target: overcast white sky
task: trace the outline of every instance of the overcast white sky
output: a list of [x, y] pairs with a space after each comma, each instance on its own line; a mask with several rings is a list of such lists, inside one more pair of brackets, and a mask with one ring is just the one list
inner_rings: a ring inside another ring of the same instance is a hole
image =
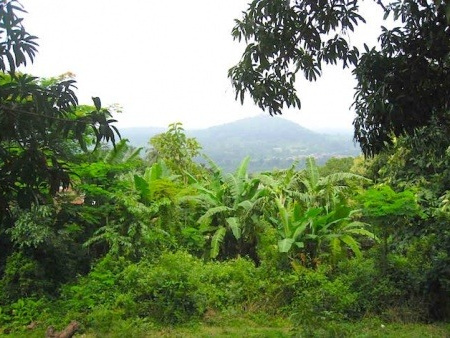
[[[240, 59], [243, 46], [233, 41], [230, 33], [235, 21], [247, 7], [248, 0], [193, 0], [189, 1], [139, 0], [20, 0], [28, 12], [23, 23], [29, 32], [39, 37], [39, 52], [33, 65], [27, 68], [27, 72], [37, 76], [55, 76], [70, 71], [76, 75], [78, 89], [77, 93], [81, 102], [91, 104], [91, 96], [99, 96], [104, 106], [117, 103], [123, 107], [123, 113], [117, 116], [119, 127], [140, 126], [165, 126], [179, 120], [188, 128], [201, 128], [261, 114], [260, 110], [248, 98], [244, 106], [234, 100], [234, 94], [226, 71]], [[349, 109], [353, 96], [354, 81], [349, 70], [344, 71], [337, 67], [325, 68], [323, 77], [315, 83], [301, 81], [298, 85], [302, 102], [302, 110], [287, 111], [283, 116], [308, 128], [316, 130], [352, 130], [353, 113]], [[368, 8], [365, 15], [370, 24], [360, 29], [353, 42], [369, 41], [375, 43], [381, 21], [381, 14], [371, 0], [365, 0], [363, 6]]]

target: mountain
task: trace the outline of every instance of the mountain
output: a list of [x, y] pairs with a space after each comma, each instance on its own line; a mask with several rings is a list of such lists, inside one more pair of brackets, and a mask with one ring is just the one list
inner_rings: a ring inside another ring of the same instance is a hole
[[130, 140], [130, 144], [136, 147], [148, 147], [148, 143], [151, 137], [166, 131], [166, 128], [158, 127], [153, 127], [134, 127], [120, 128], [119, 131], [122, 137], [122, 138]]
[[[258, 116], [204, 129], [194, 130], [186, 130], [186, 135], [197, 139], [203, 147], [203, 152], [211, 158], [226, 171], [234, 171], [246, 155], [251, 156], [250, 171], [262, 171], [290, 167], [295, 160], [299, 160], [303, 165], [303, 159], [309, 156], [314, 156], [320, 164], [333, 157], [357, 156], [360, 152], [353, 143], [351, 134], [345, 135], [332, 135], [316, 133], [288, 120], [278, 117]], [[128, 138], [133, 146], [147, 146], [149, 138], [166, 130], [162, 128], [144, 127], [121, 129], [121, 133], [124, 138]]]

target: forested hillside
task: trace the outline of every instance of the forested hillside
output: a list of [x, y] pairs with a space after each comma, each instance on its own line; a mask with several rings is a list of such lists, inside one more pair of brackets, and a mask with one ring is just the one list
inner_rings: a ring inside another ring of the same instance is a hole
[[[202, 152], [212, 159], [227, 172], [233, 171], [245, 156], [250, 156], [249, 171], [258, 172], [268, 170], [289, 168], [294, 160], [300, 160], [300, 166], [303, 166], [304, 160], [310, 156], [315, 157], [319, 164], [323, 164], [332, 157], [357, 156], [360, 152], [359, 148], [355, 145], [350, 134], [338, 135], [319, 134], [280, 117], [258, 116], [260, 117], [249, 118], [218, 126], [197, 130], [186, 130], [186, 135], [196, 138], [202, 146]], [[149, 142], [150, 138], [163, 131], [159, 128], [145, 127], [121, 129], [122, 137], [129, 139], [131, 145], [137, 147], [150, 147]], [[205, 162], [200, 157], [198, 161]]]
[[[78, 104], [74, 80], [67, 74], [54, 78], [38, 78], [18, 72], [18, 67], [34, 60], [37, 50], [36, 38], [22, 26], [22, 10], [17, 0], [0, 2], [0, 292], [0, 335], [68, 338], [75, 334], [90, 337], [218, 336], [319, 337], [448, 337], [450, 330], [450, 104], [449, 86], [450, 52], [450, 4], [446, 1], [396, 1], [382, 7], [388, 16], [393, 13], [400, 27], [382, 32], [380, 50], [366, 48], [364, 53], [349, 48], [344, 37], [326, 40], [334, 30], [351, 29], [361, 20], [355, 1], [312, 2], [253, 0], [232, 34], [249, 42], [240, 63], [229, 71], [239, 98], [248, 91], [256, 103], [275, 115], [285, 106], [300, 105], [293, 86], [294, 74], [286, 68], [295, 61], [307, 77], [319, 76], [321, 62], [345, 61], [354, 65], [357, 80], [355, 135], [366, 157], [331, 158], [321, 167], [314, 157], [306, 157], [300, 170], [294, 160], [289, 168], [249, 173], [250, 157], [244, 156], [230, 173], [211, 159], [202, 165], [195, 161], [206, 144], [186, 133], [179, 122], [150, 139], [151, 151], [145, 153], [122, 140], [110, 113], [95, 96], [92, 106]], [[250, 140], [261, 140], [260, 129], [237, 129], [241, 122], [227, 126]], [[285, 135], [297, 143], [298, 132], [307, 143], [316, 135], [298, 129]], [[269, 119], [268, 136], [281, 120]], [[221, 129], [212, 129], [213, 136], [222, 141]], [[253, 127], [259, 122], [247, 120]]]

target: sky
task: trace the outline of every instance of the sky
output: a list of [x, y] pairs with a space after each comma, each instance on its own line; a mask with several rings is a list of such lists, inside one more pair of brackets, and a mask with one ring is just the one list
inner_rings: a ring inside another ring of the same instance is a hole
[[[20, 0], [28, 14], [24, 16], [24, 25], [28, 32], [39, 37], [39, 52], [33, 64], [26, 67], [25, 71], [36, 76], [49, 77], [71, 72], [76, 75], [79, 103], [92, 104], [91, 97], [96, 96], [101, 98], [103, 106], [117, 104], [122, 107], [122, 113], [115, 115], [118, 120], [118, 127], [145, 126], [165, 127], [171, 123], [180, 121], [188, 129], [203, 128], [265, 113], [255, 106], [249, 96], [243, 106], [236, 100], [226, 71], [238, 62], [245, 46], [234, 41], [230, 35], [235, 21], [247, 7], [249, 0], [193, 0], [189, 1], [133, 0]], [[298, 81], [297, 86], [303, 109], [287, 110], [283, 113], [284, 117], [312, 130], [323, 131], [351, 131], [354, 112], [350, 110], [354, 91], [355, 83], [350, 71], [336, 67], [324, 67], [323, 76], [316, 82]], [[358, 28], [358, 34], [352, 37], [352, 42], [359, 46], [364, 41], [374, 46], [378, 34], [382, 15], [372, 0], [365, 0], [362, 5], [368, 24]]]

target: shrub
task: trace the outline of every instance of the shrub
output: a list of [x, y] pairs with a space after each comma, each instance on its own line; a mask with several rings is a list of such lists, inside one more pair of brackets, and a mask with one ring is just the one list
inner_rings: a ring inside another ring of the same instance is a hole
[[297, 291], [291, 305], [292, 317], [294, 324], [306, 328], [314, 328], [321, 327], [326, 323], [346, 319], [354, 315], [355, 308], [357, 308], [357, 303], [358, 297], [357, 293], [351, 290], [350, 285], [343, 280], [339, 279], [330, 279], [327, 275], [327, 271], [322, 269], [314, 270], [298, 267], [297, 270], [298, 277], [297, 286]]
[[39, 321], [46, 318], [46, 310], [49, 304], [45, 299], [21, 298], [7, 306], [0, 307], [0, 326], [4, 331], [15, 330], [22, 331], [26, 329], [26, 326], [32, 322]]
[[34, 296], [42, 296], [49, 290], [51, 286], [45, 277], [45, 272], [42, 266], [37, 261], [30, 258], [21, 252], [14, 252], [7, 260], [3, 277], [0, 281], [0, 301], [3, 303], [9, 303], [17, 301], [19, 299]]
[[427, 306], [428, 300], [422, 293], [418, 292], [417, 275], [414, 278], [414, 270], [405, 256], [394, 254], [390, 254], [387, 258], [387, 270], [385, 274], [382, 267], [378, 266], [375, 259], [369, 258], [362, 260], [355, 260], [344, 262], [339, 265], [339, 278], [349, 285], [350, 289], [357, 294], [357, 307], [355, 315], [361, 317], [368, 314], [380, 316], [387, 321], [395, 321], [408, 322], [424, 320], [427, 318]]
[[136, 314], [142, 317], [149, 316], [164, 324], [175, 324], [185, 322], [190, 319], [197, 318], [202, 315], [206, 308], [206, 295], [200, 291], [197, 274], [200, 270], [201, 262], [190, 255], [183, 252], [163, 254], [155, 265], [151, 264], [147, 262], [143, 261], [137, 264], [130, 265], [123, 273], [124, 278], [122, 286], [122, 290], [131, 290], [135, 304], [129, 303], [127, 307], [128, 315]]
[[259, 296], [259, 279], [258, 271], [253, 262], [242, 258], [221, 262], [212, 262], [205, 264], [204, 268], [200, 276], [200, 280], [208, 296], [208, 307], [212, 308], [221, 309], [245, 307], [256, 300]]
[[357, 294], [358, 300], [355, 315], [362, 316], [368, 313], [375, 314], [380, 314], [385, 308], [390, 306], [400, 296], [400, 291], [396, 288], [394, 283], [385, 276], [382, 275], [380, 269], [377, 265], [376, 260], [371, 258], [355, 259], [341, 262], [338, 267], [339, 278], [350, 287], [351, 290]]
[[257, 269], [252, 262], [241, 258], [225, 262], [210, 262], [206, 263], [184, 252], [164, 253], [156, 263], [143, 262], [131, 265], [124, 271], [122, 290], [132, 290], [131, 298], [135, 301], [126, 306], [128, 315], [136, 314], [142, 317], [147, 316], [151, 317], [163, 324], [176, 324], [201, 318], [207, 309], [217, 309], [222, 310], [232, 308], [239, 310], [254, 302], [260, 297], [259, 278]]
[[63, 285], [61, 299], [69, 312], [88, 312], [96, 307], [105, 306], [114, 306], [120, 293], [119, 284], [118, 282], [121, 277], [121, 273], [130, 263], [123, 258], [119, 258], [108, 255], [97, 263], [88, 275], [81, 278], [74, 284]]

